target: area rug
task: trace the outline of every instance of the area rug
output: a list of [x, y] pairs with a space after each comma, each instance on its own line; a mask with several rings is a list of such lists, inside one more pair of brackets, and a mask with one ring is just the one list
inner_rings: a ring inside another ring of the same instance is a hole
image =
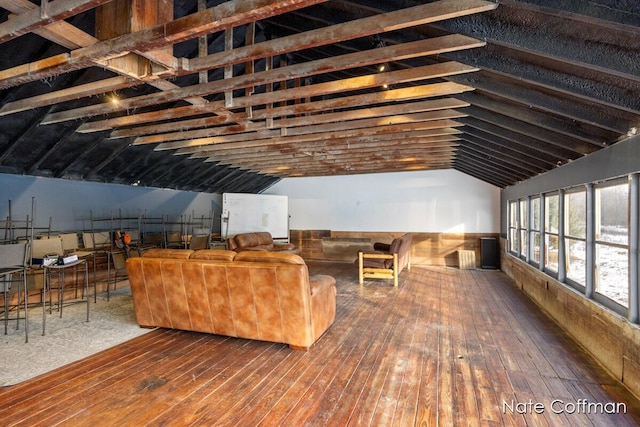
[[139, 327], [136, 322], [130, 289], [127, 285], [112, 292], [108, 302], [105, 294], [99, 294], [96, 304], [91, 300], [90, 311], [90, 321], [86, 322], [86, 303], [81, 303], [64, 306], [62, 319], [56, 311], [46, 314], [46, 334], [42, 336], [42, 306], [34, 307], [29, 309], [29, 342], [25, 343], [23, 320], [20, 324], [20, 329], [16, 330], [16, 320], [9, 322], [8, 334], [4, 336], [4, 322], [0, 323], [0, 386], [12, 385], [34, 377], [147, 333], [152, 330]]

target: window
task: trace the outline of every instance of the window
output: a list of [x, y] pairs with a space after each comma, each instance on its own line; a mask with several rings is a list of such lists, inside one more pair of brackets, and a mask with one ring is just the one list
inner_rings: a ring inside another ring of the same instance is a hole
[[559, 238], [558, 234], [559, 218], [559, 195], [557, 194], [545, 196], [545, 217], [544, 221], [545, 237], [545, 267], [552, 272], [558, 272], [558, 258]]
[[626, 307], [629, 305], [628, 297], [629, 289], [629, 225], [628, 221], [629, 215], [628, 209], [629, 203], [629, 184], [625, 182], [596, 188], [596, 257], [595, 292], [600, 294]]
[[530, 238], [531, 246], [530, 259], [533, 263], [538, 264], [540, 263], [540, 246], [541, 232], [540, 209], [540, 205], [541, 201], [540, 197], [535, 197], [531, 199], [531, 207], [530, 205], [531, 213]]
[[522, 258], [526, 258], [528, 243], [528, 203], [527, 198], [519, 202], [520, 207], [519, 212], [518, 233], [519, 231], [519, 244], [518, 253]]
[[569, 192], [565, 196], [565, 213], [564, 217], [565, 223], [566, 267], [567, 278], [581, 285], [585, 285], [586, 279], [586, 190]]
[[518, 249], [518, 235], [517, 231], [518, 229], [518, 225], [517, 218], [518, 220], [517, 207], [517, 202], [511, 201], [509, 204], [509, 251], [513, 253], [517, 253]]
[[640, 267], [640, 261], [633, 250], [639, 246], [640, 235], [636, 231], [639, 225], [630, 221], [640, 216], [640, 173], [596, 183], [588, 183], [583, 186], [508, 200], [508, 252], [580, 292], [585, 296], [622, 315], [628, 316], [633, 323], [640, 323], [640, 301], [634, 298], [640, 291], [636, 273]]

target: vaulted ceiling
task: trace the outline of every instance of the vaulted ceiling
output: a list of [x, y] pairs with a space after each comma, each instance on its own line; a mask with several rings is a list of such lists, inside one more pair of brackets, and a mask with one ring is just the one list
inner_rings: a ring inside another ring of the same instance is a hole
[[208, 192], [260, 192], [284, 177], [337, 175], [451, 168], [503, 188], [600, 150], [635, 134], [640, 126], [640, 3], [636, 0], [451, 0], [429, 1], [395, 0], [110, 0], [0, 0], [0, 172]]

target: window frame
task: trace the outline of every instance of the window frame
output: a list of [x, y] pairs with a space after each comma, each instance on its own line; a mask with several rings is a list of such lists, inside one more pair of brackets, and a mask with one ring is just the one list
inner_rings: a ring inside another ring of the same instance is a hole
[[[537, 265], [541, 272], [555, 279], [563, 285], [574, 289], [584, 297], [595, 302], [625, 317], [633, 324], [640, 324], [640, 286], [638, 278], [640, 269], [640, 257], [638, 248], [640, 237], [640, 224], [632, 224], [633, 218], [640, 219], [640, 171], [625, 176], [548, 191], [537, 194], [507, 200], [508, 228], [508, 244], [505, 252], [532, 265]], [[622, 248], [627, 251], [628, 307], [597, 290], [599, 261], [598, 256], [599, 245]], [[601, 188], [627, 184], [627, 242], [624, 244], [603, 240], [600, 235], [596, 236], [601, 230], [599, 200]], [[567, 272], [570, 254], [567, 245], [575, 241], [583, 242], [584, 246], [585, 283], [581, 283], [574, 277], [568, 277]], [[577, 233], [571, 222], [572, 198], [576, 192], [584, 195], [584, 211], [580, 210], [578, 214], [582, 216], [579, 225], [583, 228]], [[539, 262], [535, 261], [535, 244], [537, 233], [541, 234], [540, 241], [541, 245]], [[528, 234], [526, 243], [519, 241], [523, 229]], [[557, 248], [550, 250], [552, 240], [557, 240]], [[554, 263], [548, 261], [557, 258], [557, 272]], [[522, 217], [525, 210], [527, 215], [526, 222]], [[539, 224], [535, 223], [538, 214]]]
[[[544, 245], [544, 254], [545, 258], [541, 260], [543, 264], [542, 268], [545, 273], [557, 279], [560, 265], [559, 258], [560, 254], [559, 249], [561, 239], [560, 236], [560, 194], [559, 190], [543, 194], [543, 200], [545, 213], [545, 217], [541, 219], [542, 221], [542, 227], [544, 234], [544, 242], [541, 243]], [[556, 240], [558, 248], [556, 248], [558, 260], [556, 264], [557, 266], [555, 270], [550, 267], [549, 256], [552, 252], [550, 249], [550, 241], [554, 236]], [[555, 230], [554, 232], [549, 223], [552, 213], [550, 207], [551, 203], [549, 201], [553, 198], [557, 198], [556, 207], [556, 214], [554, 219], [558, 222], [555, 225]]]
[[[607, 180], [595, 185], [596, 207], [594, 210], [594, 222], [595, 226], [594, 239], [594, 249], [596, 256], [593, 267], [594, 269], [594, 290], [593, 299], [617, 312], [628, 312], [631, 295], [630, 261], [631, 251], [630, 219], [631, 197], [631, 183], [627, 177], [615, 179]], [[598, 283], [600, 276], [600, 265], [597, 255], [599, 246], [605, 246], [611, 248], [625, 249], [627, 256], [627, 262], [626, 266], [627, 270], [627, 306], [620, 302], [603, 293], [599, 292], [598, 287]], [[627, 202], [625, 215], [627, 219], [627, 230], [626, 243], [617, 243], [601, 239], [599, 231], [601, 231], [602, 221], [600, 190], [617, 186], [626, 186], [626, 198]]]
[[[564, 225], [562, 239], [565, 249], [565, 282], [584, 293], [587, 285], [587, 269], [591, 267], [587, 264], [587, 224], [588, 220], [587, 215], [587, 189], [583, 186], [570, 188], [566, 190], [564, 196], [564, 208], [563, 217]], [[584, 248], [584, 283], [579, 282], [576, 278], [569, 277], [570, 261], [570, 242], [582, 242]], [[584, 227], [583, 236], [572, 235], [570, 231], [571, 225], [571, 209], [569, 201], [574, 194], [583, 194], [584, 211], [582, 212]]]
[[[541, 266], [544, 252], [542, 239], [543, 234], [543, 222], [540, 214], [542, 209], [543, 197], [542, 195], [538, 195], [529, 197], [529, 229], [528, 262], [533, 266]], [[535, 245], [536, 237], [538, 237], [538, 255], [536, 259], [536, 249]], [[537, 225], [536, 222], [536, 217], [537, 219]]]

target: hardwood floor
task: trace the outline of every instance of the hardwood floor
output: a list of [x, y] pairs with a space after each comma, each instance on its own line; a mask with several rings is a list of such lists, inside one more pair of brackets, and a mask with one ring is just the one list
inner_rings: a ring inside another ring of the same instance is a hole
[[[400, 288], [394, 288], [385, 280], [370, 280], [360, 287], [353, 264], [311, 262], [310, 272], [329, 274], [337, 278], [338, 309], [336, 322], [308, 352], [294, 351], [284, 345], [172, 330], [159, 330], [21, 384], [0, 389], [0, 419], [3, 425], [86, 425], [119, 426], [131, 425], [314, 426], [372, 425], [377, 426], [631, 426], [640, 425], [640, 404], [537, 310], [502, 272], [413, 267], [411, 273], [402, 273]], [[585, 401], [602, 406], [583, 406]]]

